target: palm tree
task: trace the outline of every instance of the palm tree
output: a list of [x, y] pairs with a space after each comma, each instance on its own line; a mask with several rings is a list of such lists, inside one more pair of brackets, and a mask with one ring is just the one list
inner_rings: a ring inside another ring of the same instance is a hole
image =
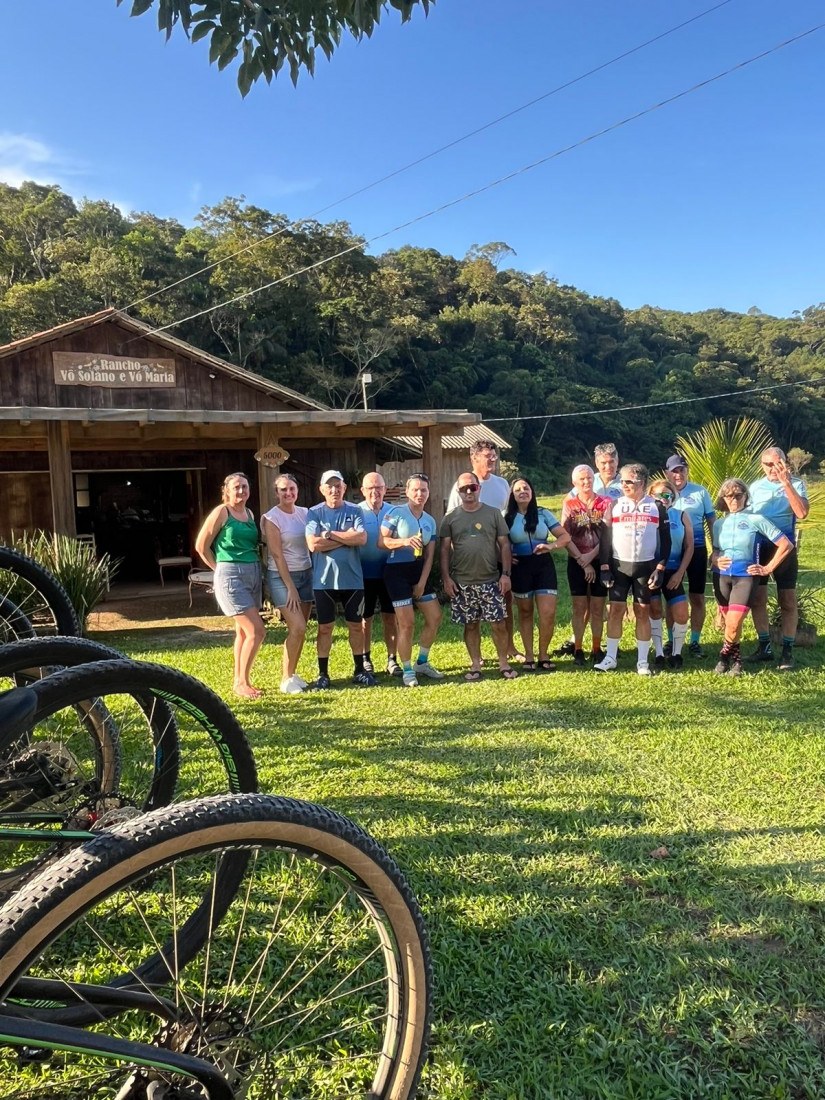
[[770, 432], [764, 424], [752, 418], [741, 418], [735, 421], [716, 419], [690, 435], [677, 437], [677, 450], [688, 462], [691, 480], [708, 488], [712, 499], [715, 499], [724, 480], [729, 477], [740, 477], [747, 485], [761, 476], [760, 456], [765, 449], [773, 444]]

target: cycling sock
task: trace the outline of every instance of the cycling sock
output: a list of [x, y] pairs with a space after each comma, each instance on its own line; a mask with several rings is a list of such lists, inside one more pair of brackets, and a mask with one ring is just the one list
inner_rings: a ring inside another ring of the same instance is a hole
[[428, 663], [429, 647], [419, 647], [419, 654], [417, 660], [417, 664], [423, 664]]
[[760, 632], [757, 634], [757, 638], [760, 648], [766, 648], [770, 643], [770, 636], [769, 632]]
[[676, 656], [680, 655], [688, 632], [688, 624], [674, 624], [672, 635], [672, 654]]
[[789, 648], [793, 647], [796, 638], [782, 635], [782, 648]]
[[698, 644], [700, 640], [701, 631], [697, 630], [691, 630], [691, 634], [690, 641], [691, 644]]
[[356, 674], [360, 673], [364, 671], [364, 654], [353, 654], [353, 658], [355, 667], [355, 672]]
[[401, 664], [404, 672], [412, 672], [412, 660], [404, 661], [402, 660]]
[[329, 657], [318, 657], [318, 661], [319, 673], [322, 676], [328, 676], [328, 671]]
[[370, 661], [371, 663], [371, 652], [369, 649], [364, 652], [363, 657], [366, 661]]
[[616, 639], [608, 637], [606, 643], [606, 657], [615, 661], [617, 660], [619, 647], [620, 643], [620, 639], [616, 638]]
[[663, 656], [663, 642], [662, 619], [651, 619], [650, 623], [651, 629], [651, 638], [656, 656]]
[[639, 664], [647, 664], [649, 655], [650, 645], [650, 640], [637, 640], [637, 660]]

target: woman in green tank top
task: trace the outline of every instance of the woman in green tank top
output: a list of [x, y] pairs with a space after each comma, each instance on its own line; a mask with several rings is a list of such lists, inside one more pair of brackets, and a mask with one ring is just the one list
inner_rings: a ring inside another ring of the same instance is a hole
[[247, 507], [250, 491], [247, 477], [239, 472], [225, 478], [222, 488], [222, 503], [208, 515], [196, 539], [196, 551], [204, 562], [214, 573], [214, 591], [220, 610], [235, 621], [234, 664], [233, 689], [236, 695], [245, 698], [259, 698], [263, 693], [250, 682], [251, 669], [264, 638], [265, 630], [260, 613], [262, 598], [262, 572], [258, 544], [259, 537], [254, 515]]

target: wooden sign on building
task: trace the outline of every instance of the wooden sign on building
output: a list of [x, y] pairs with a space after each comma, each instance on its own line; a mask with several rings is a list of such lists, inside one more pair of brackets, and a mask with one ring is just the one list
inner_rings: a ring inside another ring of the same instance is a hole
[[150, 359], [80, 352], [52, 351], [55, 384], [63, 386], [90, 386], [108, 388], [141, 389], [172, 388], [176, 387], [175, 359]]

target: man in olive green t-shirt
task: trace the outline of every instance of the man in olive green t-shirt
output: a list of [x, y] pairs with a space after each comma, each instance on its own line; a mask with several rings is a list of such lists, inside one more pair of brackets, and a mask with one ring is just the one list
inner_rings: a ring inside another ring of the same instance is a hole
[[[452, 621], [463, 625], [465, 642], [472, 665], [464, 678], [471, 682], [481, 680], [482, 666], [480, 622], [489, 622], [502, 677], [513, 680], [518, 675], [510, 666], [507, 656], [508, 642], [504, 596], [510, 589], [511, 550], [508, 529], [500, 511], [479, 502], [480, 482], [473, 472], [459, 475], [456, 487], [462, 502], [443, 518], [439, 531], [441, 572], [445, 592], [451, 599]], [[498, 569], [499, 557], [502, 565], [501, 576]]]

